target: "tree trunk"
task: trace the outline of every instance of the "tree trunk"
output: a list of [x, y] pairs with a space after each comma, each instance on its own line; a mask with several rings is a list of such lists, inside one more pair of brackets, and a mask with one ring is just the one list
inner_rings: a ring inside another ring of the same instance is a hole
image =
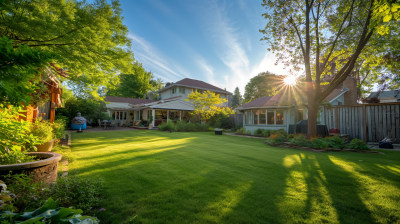
[[314, 100], [308, 102], [308, 127], [307, 138], [316, 137], [317, 135], [317, 119], [318, 115], [319, 103]]

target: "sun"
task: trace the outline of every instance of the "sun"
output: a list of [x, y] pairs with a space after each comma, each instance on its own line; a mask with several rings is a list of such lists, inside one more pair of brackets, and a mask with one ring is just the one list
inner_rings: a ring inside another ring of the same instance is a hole
[[297, 78], [296, 77], [292, 75], [289, 75], [285, 77], [283, 81], [284, 81], [285, 85], [292, 86], [296, 85], [297, 81]]

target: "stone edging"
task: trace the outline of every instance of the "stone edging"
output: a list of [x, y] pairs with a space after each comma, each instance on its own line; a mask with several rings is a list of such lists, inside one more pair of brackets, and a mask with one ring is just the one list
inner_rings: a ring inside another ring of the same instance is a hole
[[60, 154], [52, 152], [30, 152], [29, 155], [34, 156], [41, 158], [45, 158], [40, 160], [31, 162], [17, 164], [1, 165], [0, 166], [0, 171], [13, 170], [20, 170], [33, 168], [45, 166], [49, 164], [55, 163], [60, 161], [62, 156]]

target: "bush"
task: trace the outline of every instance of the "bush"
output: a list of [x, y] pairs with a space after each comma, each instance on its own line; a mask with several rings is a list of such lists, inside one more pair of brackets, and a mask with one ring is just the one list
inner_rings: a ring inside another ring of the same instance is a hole
[[19, 107], [7, 106], [0, 103], [0, 164], [4, 165], [17, 163], [31, 161], [32, 157], [30, 157], [24, 153], [20, 152], [24, 149], [29, 150], [34, 149], [32, 145], [36, 145], [39, 141], [39, 139], [31, 134], [32, 123], [19, 119], [23, 110]]
[[302, 134], [297, 134], [299, 135], [295, 135], [293, 139], [292, 138], [291, 142], [297, 145], [305, 147], [309, 147], [310, 146], [310, 142], [309, 141], [306, 137], [306, 136]]
[[92, 209], [98, 206], [101, 198], [101, 193], [103, 184], [101, 180], [97, 179], [90, 179], [73, 176], [68, 176], [70, 177], [58, 178], [56, 184], [52, 185], [49, 189], [48, 196], [53, 198], [59, 202], [60, 206], [67, 207], [71, 207], [83, 209], [82, 210], [87, 213], [92, 213], [95, 211]]
[[16, 195], [12, 201], [12, 207], [11, 205], [13, 211], [22, 211], [26, 209], [32, 209], [39, 206], [44, 200], [46, 194], [45, 189], [43, 184], [34, 182], [33, 181], [32, 177], [28, 176], [25, 174], [13, 174], [9, 173], [5, 178], [5, 182], [7, 185], [9, 191]]
[[81, 216], [82, 210], [78, 209], [74, 209], [68, 208], [58, 207], [58, 203], [51, 198], [49, 198], [43, 205], [32, 212], [14, 213], [10, 211], [5, 211], [0, 214], [0, 219], [1, 223], [37, 223], [37, 224], [41, 223], [45, 224], [50, 223], [75, 223], [77, 224], [82, 223], [90, 224], [95, 224], [99, 223], [98, 219], [94, 217], [85, 216]]
[[259, 137], [263, 136], [263, 129], [256, 129], [254, 133], [255, 136], [261, 136]]
[[158, 127], [159, 130], [162, 131], [171, 131], [175, 129], [175, 124], [173, 122], [169, 121], [170, 122], [160, 124]]
[[351, 141], [348, 145], [349, 148], [357, 150], [369, 150], [368, 146], [367, 146], [363, 140], [357, 139], [356, 138], [352, 140]]
[[262, 132], [262, 136], [265, 137], [269, 137], [270, 135], [270, 130], [263, 130]]
[[276, 134], [271, 134], [267, 140], [269, 143], [274, 144], [281, 144], [285, 142], [286, 141], [287, 141], [286, 135], [280, 132], [276, 132]]
[[320, 149], [324, 149], [329, 147], [330, 143], [328, 139], [324, 138], [315, 138], [310, 141], [310, 143], [312, 148]]
[[335, 136], [328, 138], [330, 147], [337, 149], [341, 149], [345, 147], [346, 145], [346, 144], [343, 139], [338, 136]]
[[251, 132], [248, 130], [243, 129], [245, 128], [241, 128], [237, 130], [236, 133], [236, 134], [245, 135], [251, 135]]
[[66, 134], [65, 129], [66, 125], [65, 127], [65, 121], [63, 120], [58, 119], [56, 120], [55, 121], [52, 126], [53, 126], [53, 131], [54, 137], [55, 139], [59, 139], [64, 138]]
[[54, 137], [52, 124], [48, 121], [43, 120], [40, 118], [39, 118], [33, 123], [32, 127], [31, 132], [32, 135], [37, 137], [38, 139], [37, 145], [38, 143], [38, 145], [51, 141]]

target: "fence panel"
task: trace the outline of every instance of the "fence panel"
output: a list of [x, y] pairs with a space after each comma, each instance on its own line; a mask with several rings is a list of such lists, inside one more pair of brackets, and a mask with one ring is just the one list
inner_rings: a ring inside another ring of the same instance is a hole
[[391, 138], [396, 143], [400, 143], [400, 103], [384, 103], [380, 104], [371, 104], [347, 106], [340, 106], [326, 107], [324, 111], [324, 119], [328, 129], [338, 128], [342, 134], [349, 134], [351, 138], [358, 138], [373, 142], [377, 142], [386, 137]]

